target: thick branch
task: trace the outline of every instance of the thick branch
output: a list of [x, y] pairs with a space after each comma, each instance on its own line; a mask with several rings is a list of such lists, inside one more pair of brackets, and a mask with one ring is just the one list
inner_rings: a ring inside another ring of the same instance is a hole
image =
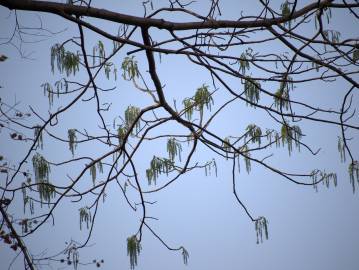
[[59, 3], [55, 3], [46, 1], [35, 1], [13, 0], [0, 0], [0, 5], [1, 5], [10, 9], [46, 12], [60, 15], [61, 14], [65, 14], [79, 16], [83, 16], [102, 19], [113, 22], [142, 27], [155, 27], [160, 29], [173, 30], [184, 30], [207, 29], [230, 28], [245, 28], [268, 27], [289, 21], [299, 17], [307, 13], [312, 10], [319, 8], [323, 8], [330, 5], [335, 0], [324, 0], [310, 4], [295, 12], [289, 16], [247, 21], [229, 20], [208, 20], [201, 22], [189, 22], [179, 23], [168, 21], [162, 19], [146, 18], [128, 15], [103, 9]]

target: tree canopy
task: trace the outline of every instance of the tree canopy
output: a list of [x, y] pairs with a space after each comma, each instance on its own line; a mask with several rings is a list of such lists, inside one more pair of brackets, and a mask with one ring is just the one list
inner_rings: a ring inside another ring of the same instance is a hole
[[[19, 90], [15, 102], [5, 93], [0, 100], [0, 135], [2, 147], [0, 154], [1, 223], [0, 232], [2, 248], [10, 247], [18, 255], [23, 256], [25, 269], [67, 265], [75, 269], [91, 264], [101, 267], [106, 266], [100, 249], [96, 251], [97, 257], [89, 262], [80, 259], [84, 248], [97, 249], [92, 244], [97, 222], [102, 219], [109, 224], [118, 216], [111, 196], [127, 206], [137, 220], [131, 224], [132, 231], [124, 241], [127, 251], [114, 241], [110, 249], [128, 254], [130, 268], [134, 270], [140, 259], [145, 235], [150, 235], [167, 249], [179, 253], [185, 265], [189, 262], [190, 251], [185, 244], [172, 245], [171, 236], [161, 235], [161, 213], [156, 212], [157, 201], [172, 199], [158, 195], [169, 189], [179, 190], [176, 199], [184, 202], [189, 193], [179, 187], [186, 179], [195, 182], [197, 177], [218, 178], [229, 187], [227, 194], [254, 226], [253, 240], [259, 244], [269, 239], [271, 217], [253, 210], [247, 196], [243, 197], [239, 187], [247, 178], [283, 180], [299, 187], [310, 188], [318, 191], [345, 183], [355, 192], [359, 186], [358, 137], [359, 124], [358, 117], [359, 29], [347, 27], [359, 25], [359, 2], [326, 0], [312, 1], [280, 1], [261, 0], [250, 2], [240, 10], [230, 10], [238, 5], [233, 1], [137, 1], [136, 14], [128, 12], [124, 3], [85, 0], [49, 1], [0, 0], [1, 11], [9, 22], [7, 36], [1, 36], [0, 67], [6, 67], [16, 56], [24, 63], [19, 74], [13, 65], [13, 78], [0, 77], [1, 91], [16, 92], [7, 86], [9, 81], [21, 81], [28, 88]], [[55, 232], [64, 222], [78, 225], [78, 231], [52, 254], [35, 254], [26, 240], [39, 234], [49, 227]], [[38, 78], [38, 71], [27, 68], [28, 63], [36, 63], [42, 75]], [[338, 176], [335, 165], [345, 166], [346, 174]], [[201, 200], [206, 187], [196, 191], [196, 199]], [[259, 203], [265, 204], [259, 193], [251, 196]], [[41, 61], [28, 52], [28, 48], [41, 56]], [[52, 45], [45, 52], [43, 43]], [[330, 154], [333, 148], [337, 156]]]

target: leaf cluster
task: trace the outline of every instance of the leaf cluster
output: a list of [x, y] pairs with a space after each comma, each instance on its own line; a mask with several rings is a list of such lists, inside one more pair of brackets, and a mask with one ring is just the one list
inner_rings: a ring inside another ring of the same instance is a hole
[[134, 269], [137, 265], [138, 257], [140, 253], [141, 249], [141, 245], [139, 241], [136, 236], [137, 235], [133, 235], [127, 238], [127, 254], [130, 258], [130, 265], [131, 269]]
[[176, 141], [176, 139], [172, 137], [167, 140], [167, 150], [169, 157], [169, 158], [173, 162], [176, 156], [179, 156], [179, 160], [181, 161], [181, 157], [182, 147], [180, 143]]
[[57, 68], [60, 72], [61, 73], [65, 72], [68, 77], [71, 74], [75, 75], [78, 70], [79, 72], [80, 58], [79, 53], [75, 53], [68, 51], [65, 50], [64, 46], [63, 46], [59, 44], [55, 44], [51, 49], [51, 68], [53, 73], [56, 65]]
[[87, 207], [83, 207], [79, 209], [80, 225], [80, 230], [82, 230], [82, 223], [86, 223], [87, 230], [88, 228], [89, 230], [89, 225], [92, 221], [91, 212], [89, 208]]
[[214, 102], [212, 95], [209, 90], [209, 86], [205, 84], [204, 84], [196, 90], [195, 95], [191, 98], [185, 98], [183, 101], [185, 117], [189, 120], [191, 121], [194, 110], [195, 109], [200, 112], [201, 117], [202, 116], [204, 107], [205, 107], [210, 110]]
[[254, 106], [254, 104], [257, 104], [260, 98], [260, 92], [261, 84], [257, 81], [247, 76], [244, 80], [245, 80], [244, 85], [244, 93], [246, 97], [250, 102], [247, 102], [247, 105], [250, 104], [250, 106]]
[[130, 56], [132, 57], [125, 57], [125, 58], [122, 63], [121, 67], [123, 74], [122, 72], [122, 77], [126, 80], [132, 80], [139, 77], [139, 71], [138, 67], [137, 60], [134, 59], [134, 56]]
[[[136, 133], [140, 130], [141, 124], [139, 120], [137, 120], [138, 117], [140, 113], [140, 109], [137, 107], [129, 105], [125, 112], [125, 124], [127, 131], [135, 122]], [[133, 132], [130, 133], [133, 134]]]
[[74, 157], [74, 150], [75, 150], [77, 146], [77, 142], [76, 129], [69, 129], [68, 132], [68, 139], [69, 149], [71, 152]]
[[268, 222], [266, 218], [264, 217], [259, 217], [259, 218], [255, 220], [255, 227], [257, 239], [257, 244], [262, 243], [264, 238], [265, 238], [267, 241], [269, 236], [268, 233]]
[[165, 158], [161, 158], [154, 156], [153, 157], [150, 163], [150, 168], [146, 170], [146, 175], [148, 180], [148, 184], [151, 185], [152, 181], [156, 184], [156, 181], [160, 174], [164, 173], [167, 175], [174, 167], [174, 161], [170, 159]]

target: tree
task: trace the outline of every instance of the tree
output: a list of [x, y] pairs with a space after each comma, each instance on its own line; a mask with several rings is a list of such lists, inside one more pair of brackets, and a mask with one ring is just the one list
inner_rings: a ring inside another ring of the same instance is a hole
[[[358, 21], [359, 2], [324, 0], [305, 3], [294, 0], [281, 3], [259, 0], [253, 13], [237, 13], [234, 18], [225, 18], [220, 1], [212, 0], [208, 4], [170, 0], [161, 4], [151, 0], [142, 2], [143, 16], [121, 13], [116, 6], [104, 7], [102, 2], [82, 1], [51, 2], [45, 1], [0, 0], [2, 8], [11, 10], [14, 27], [13, 34], [3, 45], [14, 45], [27, 62], [32, 56], [26, 54], [22, 46], [29, 42], [35, 47], [46, 36], [50, 35], [53, 39], [68, 34], [63, 40], [54, 43], [50, 50], [51, 73], [43, 77], [41, 88], [48, 101], [47, 108], [21, 107], [18, 102], [12, 104], [7, 100], [1, 100], [0, 120], [2, 139], [21, 144], [24, 154], [15, 160], [6, 153], [1, 155], [1, 231], [2, 245], [22, 252], [26, 269], [34, 269], [45, 263], [66, 263], [77, 269], [78, 265], [87, 263], [80, 260], [80, 250], [89, 245], [100, 208], [106, 205], [106, 198], [116, 187], [131, 210], [140, 214], [137, 226], [127, 238], [127, 252], [132, 270], [137, 264], [144, 232], [151, 234], [168, 249], [181, 253], [184, 264], [188, 263], [189, 253], [184, 246], [172, 247], [153, 225], [154, 196], [197, 170], [203, 170], [206, 175], [221, 175], [224, 169], [230, 169], [232, 190], [235, 200], [254, 225], [257, 243], [263, 242], [269, 235], [267, 217], [255, 214], [246, 205], [236, 187], [239, 175], [245, 175], [257, 167], [266, 169], [272, 178], [281, 178], [300, 186], [310, 186], [317, 190], [322, 183], [325, 187], [337, 186], [337, 172], [314, 167], [309, 163], [304, 171], [292, 170], [297, 164], [279, 162], [284, 148], [292, 159], [302, 151], [306, 159], [326, 158], [318, 148], [323, 137], [330, 135], [338, 141], [336, 145], [341, 161], [347, 165], [349, 182], [354, 193], [359, 184], [359, 165], [354, 147], [357, 143], [359, 125], [356, 112], [357, 107], [359, 44], [358, 34], [352, 29], [337, 30], [334, 15], [344, 11], [354, 26]], [[24, 240], [39, 233], [44, 226], [56, 224], [61, 220], [56, 211], [62, 205], [78, 209], [79, 228], [88, 234], [83, 241], [69, 240], [61, 252], [48, 256], [33, 254]], [[20, 17], [28, 12], [44, 13], [59, 17], [71, 27], [66, 33], [48, 28], [45, 19], [24, 26]], [[313, 123], [322, 127], [332, 126], [338, 133], [318, 135], [318, 140], [304, 139]], [[182, 76], [183, 70], [176, 69], [169, 61], [185, 61], [188, 68], [198, 73], [205, 82]], [[331, 84], [340, 89], [335, 96], [336, 104], [332, 105], [326, 96]], [[1, 55], [0, 66], [9, 62], [8, 55]], [[102, 266], [101, 252], [97, 252], [100, 257], [94, 259], [93, 264]], [[164, 74], [170, 74], [178, 80], [170, 82]], [[36, 88], [28, 90], [39, 100]], [[82, 119], [76, 123], [70, 119], [75, 118], [82, 113]], [[132, 97], [137, 100], [137, 104], [126, 101]], [[16, 206], [22, 200], [23, 212]]]

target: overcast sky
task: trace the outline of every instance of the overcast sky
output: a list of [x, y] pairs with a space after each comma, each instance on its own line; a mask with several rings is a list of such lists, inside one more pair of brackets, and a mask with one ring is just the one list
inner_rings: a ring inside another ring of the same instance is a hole
[[[303, 121], [300, 126], [305, 136], [303, 140], [315, 149], [322, 148], [317, 156], [312, 156], [304, 149], [299, 153], [294, 151], [290, 157], [286, 149], [271, 149], [268, 153], [276, 153], [271, 159], [271, 164], [296, 172], [309, 172], [315, 168], [338, 173], [338, 187], [325, 188], [321, 184], [317, 193], [312, 187], [298, 186], [259, 166], [253, 164], [251, 173], [247, 175], [242, 162], [242, 170], [237, 179], [237, 190], [240, 197], [254, 216], [265, 216], [269, 222], [269, 240], [257, 245], [254, 225], [236, 202], [232, 192], [231, 162], [218, 159], [218, 175], [205, 176], [204, 170], [192, 171], [164, 190], [145, 198], [157, 203], [148, 206], [149, 215], [160, 219], [149, 221], [155, 231], [172, 247], [184, 246], [190, 253], [188, 266], [183, 264], [180, 252], [170, 252], [145, 228], [137, 269], [197, 269], [249, 269], [254, 270], [269, 269], [284, 270], [321, 269], [334, 270], [339, 269], [356, 270], [358, 266], [359, 234], [359, 194], [353, 194], [347, 171], [348, 164], [342, 164], [337, 149], [337, 139], [340, 134], [340, 128]], [[50, 15], [19, 12], [20, 23], [24, 25], [39, 25], [39, 15], [44, 27], [56, 33], [45, 37], [36, 37], [37, 43], [25, 43], [22, 49], [29, 58], [24, 59], [14, 47], [6, 44], [0, 46], [0, 53], [10, 58], [0, 65], [0, 95], [2, 100], [9, 104], [19, 101], [19, 109], [28, 110], [30, 104], [42, 116], [47, 117], [49, 105], [40, 85], [45, 82], [55, 82], [59, 77], [59, 73], [52, 74], [50, 66], [50, 48], [53, 44], [78, 35], [77, 25], [67, 23], [61, 18]], [[94, 259], [105, 259], [101, 269], [131, 269], [126, 251], [126, 239], [137, 231], [141, 216], [129, 208], [118, 186], [113, 184], [108, 187], [105, 202], [100, 204], [94, 232], [87, 248], [80, 251], [81, 262], [90, 262]], [[55, 211], [55, 227], [50, 222], [25, 241], [32, 253], [38, 255], [43, 252], [44, 256], [53, 254], [65, 247], [65, 241], [72, 239], [81, 242], [87, 237], [87, 230], [79, 231], [78, 210], [92, 200], [87, 198], [75, 205], [67, 201]], [[161, 64], [157, 56], [158, 71], [168, 101], [176, 99], [179, 105], [184, 97], [193, 95], [195, 89], [206, 83], [213, 89], [211, 78], [206, 70], [192, 64], [184, 57], [162, 55]], [[258, 123], [261, 127], [281, 129], [266, 115], [242, 104], [230, 106], [213, 124], [210, 130], [224, 137], [233, 134], [240, 134], [249, 123]], [[114, 117], [122, 115], [128, 104], [144, 107], [152, 101], [121, 78], [108, 81], [103, 75], [97, 82], [102, 88], [117, 86], [116, 92], [103, 94], [103, 103], [112, 102], [112, 112], [107, 114], [109, 125]], [[300, 100], [311, 102], [330, 108], [339, 108], [346, 86], [342, 81], [329, 84], [317, 83], [297, 85], [293, 95]], [[98, 134], [98, 120], [93, 102], [82, 102], [59, 119], [61, 126], [50, 129], [60, 137], [67, 138], [67, 128], [76, 128]], [[165, 139], [147, 143], [134, 159], [141, 172], [145, 189], [150, 189], [144, 176], [153, 155], [166, 155]], [[242, 9], [245, 15], [257, 15], [258, 6], [257, 1], [227, 1], [222, 2], [223, 18], [237, 19]], [[15, 163], [27, 152], [29, 145], [9, 140], [9, 131], [3, 129], [0, 134], [2, 154]], [[66, 143], [56, 143], [45, 135], [43, 154], [55, 163], [72, 157]], [[333, 13], [333, 25], [343, 34], [343, 39], [349, 34], [358, 37], [359, 33], [350, 14], [344, 10]], [[130, 14], [143, 15], [141, 1], [103, 1], [106, 8]], [[0, 7], [0, 38], [10, 37], [14, 26], [14, 14]], [[76, 153], [99, 156], [109, 150], [103, 145], [92, 143], [79, 146]], [[55, 182], [67, 181], [66, 174], [75, 177], [80, 168], [70, 166], [63, 169], [52, 168], [52, 175]], [[1, 269], [6, 268], [14, 257], [14, 252], [1, 243], [0, 248]], [[200, 145], [193, 161], [203, 163], [217, 157]], [[150, 135], [184, 132], [178, 126], [168, 124]], [[148, 78], [145, 53], [136, 54], [141, 72]], [[85, 31], [89, 52], [100, 37]], [[209, 8], [207, 1], [201, 1], [193, 6], [204, 16]], [[22, 202], [19, 196], [11, 212], [16, 216], [22, 216]], [[228, 100], [229, 95], [222, 93], [214, 96], [215, 107]], [[270, 47], [259, 44], [256, 48], [262, 52], [281, 51], [283, 47]], [[359, 152], [358, 134], [352, 133], [354, 139], [350, 142], [355, 156]], [[115, 59], [118, 70], [125, 55], [133, 47], [127, 47]], [[115, 31], [117, 26], [92, 20], [108, 31]], [[73, 80], [87, 82], [87, 76], [83, 70]], [[72, 100], [66, 97], [60, 102], [55, 99], [53, 109]], [[19, 258], [11, 269], [22, 269], [23, 263]], [[153, 37], [163, 37], [164, 33], [160, 31], [152, 31]], [[129, 191], [134, 201], [138, 203], [134, 191]], [[52, 263], [53, 269], [59, 269], [63, 265]], [[352, 122], [358, 126], [358, 112]], [[97, 268], [92, 264], [78, 269]], [[358, 94], [353, 100], [353, 104], [359, 104]], [[164, 184], [167, 180], [161, 177], [158, 184]], [[183, 143], [184, 154], [190, 149]], [[154, 3], [156, 9], [165, 1]], [[42, 123], [35, 118], [28, 123]], [[110, 51], [112, 43], [104, 41]], [[176, 20], [185, 19], [179, 16], [171, 19]], [[255, 38], [264, 37], [259, 33]], [[27, 37], [30, 42], [35, 37]], [[272, 2], [279, 5], [279, 1]]]

